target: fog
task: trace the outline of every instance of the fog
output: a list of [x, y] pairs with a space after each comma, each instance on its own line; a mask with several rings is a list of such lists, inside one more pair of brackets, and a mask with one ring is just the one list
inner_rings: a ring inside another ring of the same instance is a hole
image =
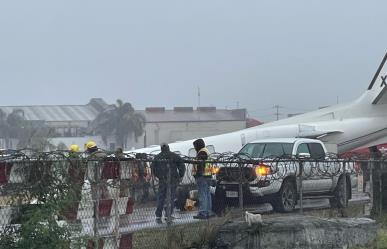
[[119, 98], [132, 103], [137, 110], [149, 106], [198, 106], [198, 87], [200, 87], [200, 101], [202, 106], [216, 106], [220, 108], [247, 108], [250, 116], [263, 120], [275, 119], [273, 105], [280, 105], [282, 114], [303, 112], [325, 106], [354, 99], [365, 91], [387, 49], [386, 15], [387, 1], [320, 1], [316, 0], [294, 1], [234, 1], [222, 0], [170, 1], [135, 1], [67, 0], [63, 1], [41, 0], [4, 1], [0, 1], [0, 63], [1, 105], [85, 104], [93, 97], [101, 97], [110, 103]]

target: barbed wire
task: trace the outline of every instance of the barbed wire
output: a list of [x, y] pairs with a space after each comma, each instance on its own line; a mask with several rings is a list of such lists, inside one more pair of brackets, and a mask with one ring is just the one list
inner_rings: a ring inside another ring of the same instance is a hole
[[[100, 154], [74, 153], [63, 151], [41, 152], [29, 149], [0, 151], [0, 171], [7, 179], [8, 183], [0, 183], [0, 196], [6, 196], [10, 197], [5, 204], [15, 208], [15, 217], [19, 217], [24, 211], [19, 207], [25, 204], [43, 205], [47, 203], [58, 206], [55, 212], [61, 218], [70, 220], [66, 216], [71, 216], [69, 210], [81, 207], [85, 209], [90, 206], [93, 208], [88, 216], [80, 218], [103, 219], [97, 214], [101, 204], [119, 199], [122, 194], [129, 199], [136, 199], [136, 195], [148, 191], [154, 191], [154, 197], [158, 190], [159, 182], [152, 169], [152, 163], [161, 162], [172, 165], [176, 161], [165, 159], [157, 159], [155, 154], [133, 153], [118, 153], [107, 151], [99, 151]], [[213, 178], [217, 184], [237, 184], [245, 186], [267, 186], [259, 183], [266, 183], [281, 182], [288, 177], [294, 177], [303, 180], [313, 179], [338, 178], [344, 175], [352, 175], [363, 174], [363, 170], [369, 169], [371, 163], [385, 163], [387, 159], [384, 155], [376, 159], [369, 154], [349, 153], [340, 155], [329, 153], [323, 158], [316, 159], [296, 157], [292, 155], [270, 156], [263, 158], [254, 158], [247, 154], [228, 152], [210, 154], [208, 160], [198, 160], [197, 158], [184, 155], [180, 156], [186, 167], [186, 172], [179, 186], [195, 184], [195, 178], [192, 171], [192, 165], [200, 163], [207, 163], [212, 168]], [[3, 229], [0, 233], [14, 233], [20, 231], [19, 226], [11, 224]], [[148, 215], [145, 210], [140, 209], [140, 205], [137, 210]], [[148, 200], [147, 206], [155, 205]], [[118, 207], [121, 200], [113, 204]], [[117, 214], [111, 213], [107, 216], [112, 217]], [[98, 233], [94, 233], [94, 236], [99, 237]], [[133, 194], [123, 193], [133, 191]], [[78, 213], [79, 217], [85, 213]], [[96, 222], [92, 225], [97, 228]], [[15, 229], [7, 232], [6, 229]], [[125, 211], [127, 207], [125, 203]]]
[[[68, 158], [71, 152], [67, 150], [60, 150], [45, 152], [39, 151], [29, 148], [22, 149], [9, 149], [0, 151], [0, 161], [3, 161], [13, 159], [43, 159], [47, 160], [52, 159]], [[256, 159], [247, 154], [228, 152], [219, 153], [215, 152], [210, 155], [210, 161], [216, 162], [217, 161], [231, 160], [254, 161], [263, 161], [271, 159], [297, 159], [297, 157], [293, 155], [274, 156], [267, 156], [263, 158]], [[135, 152], [123, 153], [118, 154], [115, 152], [104, 150], [98, 151], [106, 154], [105, 159], [113, 160], [118, 159], [123, 160], [132, 159], [136, 159], [144, 161], [152, 161], [156, 155], [154, 154], [139, 153]], [[372, 158], [370, 153], [347, 152], [341, 154], [331, 153], [327, 153], [325, 158], [320, 159], [343, 159], [351, 161], [355, 161], [368, 160]], [[79, 158], [93, 160], [93, 153], [82, 152], [72, 153]], [[193, 157], [185, 155], [180, 155], [185, 161], [196, 161], [196, 157]], [[387, 155], [379, 155], [377, 160], [387, 160]], [[308, 159], [311, 160], [318, 160], [316, 159]], [[302, 160], [308, 160], [307, 158]]]
[[[219, 181], [222, 180], [247, 182], [265, 180], [275, 181], [283, 179], [289, 176], [301, 176], [305, 178], [320, 177], [333, 177], [338, 176], [344, 173], [353, 174], [358, 174], [361, 169], [360, 164], [372, 161], [377, 162], [385, 162], [387, 159], [384, 155], [376, 159], [372, 159], [369, 154], [354, 153], [338, 154], [329, 153], [325, 157], [320, 159], [306, 158], [299, 158], [292, 155], [284, 155], [280, 157], [274, 156], [268, 156], [264, 158], [253, 158], [247, 154], [228, 152], [223, 153], [214, 153], [209, 156], [205, 163], [211, 164], [215, 170], [214, 174]], [[132, 167], [139, 163], [145, 163], [145, 167], [149, 168], [150, 176], [154, 177], [151, 171], [150, 166], [153, 162], [158, 161], [168, 162], [168, 159], [156, 159], [154, 154], [136, 153], [117, 153], [106, 151], [98, 151], [103, 153], [103, 157], [97, 157], [92, 154], [84, 153], [72, 153], [68, 151], [62, 150], [47, 152], [40, 152], [29, 149], [22, 149], [20, 150], [8, 150], [2, 151], [0, 158], [0, 162], [7, 163], [21, 163], [26, 167], [23, 171], [28, 172], [32, 162], [50, 165], [50, 163], [64, 163], [68, 162], [71, 166], [81, 168], [86, 172], [88, 163], [103, 163], [110, 164], [109, 166], [112, 170], [119, 171], [119, 163], [124, 162], [132, 163]], [[194, 157], [182, 155], [181, 159], [185, 163], [187, 168], [191, 169], [194, 164], [203, 163]], [[195, 181], [191, 172], [187, 170], [185, 177], [193, 183]], [[68, 174], [68, 172], [63, 172], [63, 165], [61, 171], [54, 167], [59, 172], [52, 172], [56, 174]], [[92, 176], [87, 178], [88, 181], [93, 182]], [[266, 167], [267, 172], [260, 173], [259, 170], [265, 170]]]

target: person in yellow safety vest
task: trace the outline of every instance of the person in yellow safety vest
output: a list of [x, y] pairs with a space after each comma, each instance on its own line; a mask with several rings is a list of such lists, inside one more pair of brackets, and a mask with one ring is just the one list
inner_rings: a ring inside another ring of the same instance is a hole
[[[211, 163], [207, 162], [204, 163], [204, 168], [198, 164], [194, 164], [192, 167], [192, 175], [195, 176], [203, 175], [204, 176], [211, 177], [213, 173], [213, 168]], [[210, 153], [207, 148], [202, 148], [198, 153], [202, 154], [200, 157], [204, 158], [202, 159], [197, 157], [198, 159], [203, 160], [210, 160]], [[205, 156], [203, 155], [207, 155], [206, 159], [204, 159]], [[200, 168], [199, 172], [198, 174], [198, 168]]]
[[212, 201], [211, 197], [210, 188], [212, 172], [212, 168], [211, 164], [204, 161], [209, 159], [210, 154], [208, 150], [206, 149], [204, 139], [196, 139], [193, 143], [195, 149], [197, 153], [196, 159], [200, 161], [193, 166], [193, 175], [196, 181], [198, 189], [199, 201], [199, 211], [197, 215], [192, 218], [197, 219], [207, 219], [213, 216], [212, 209]]

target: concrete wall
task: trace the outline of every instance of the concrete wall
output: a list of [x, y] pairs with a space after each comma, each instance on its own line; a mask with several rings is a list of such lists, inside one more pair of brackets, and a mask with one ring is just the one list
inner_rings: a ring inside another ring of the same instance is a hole
[[343, 218], [327, 219], [315, 217], [291, 215], [293, 216], [286, 216], [270, 218], [263, 217], [263, 224], [259, 224], [248, 227], [245, 222], [239, 222], [228, 223], [220, 229], [213, 244], [212, 249], [246, 249], [250, 248], [265, 249], [337, 249], [350, 248], [359, 245], [365, 245], [376, 238], [378, 226], [374, 220], [363, 218]]

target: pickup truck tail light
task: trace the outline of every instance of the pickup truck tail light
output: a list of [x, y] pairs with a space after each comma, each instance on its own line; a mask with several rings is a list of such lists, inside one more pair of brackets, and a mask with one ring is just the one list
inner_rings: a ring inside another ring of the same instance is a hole
[[257, 176], [266, 176], [270, 174], [271, 174], [271, 170], [270, 166], [264, 165], [265, 164], [260, 164], [255, 167], [255, 172]]

